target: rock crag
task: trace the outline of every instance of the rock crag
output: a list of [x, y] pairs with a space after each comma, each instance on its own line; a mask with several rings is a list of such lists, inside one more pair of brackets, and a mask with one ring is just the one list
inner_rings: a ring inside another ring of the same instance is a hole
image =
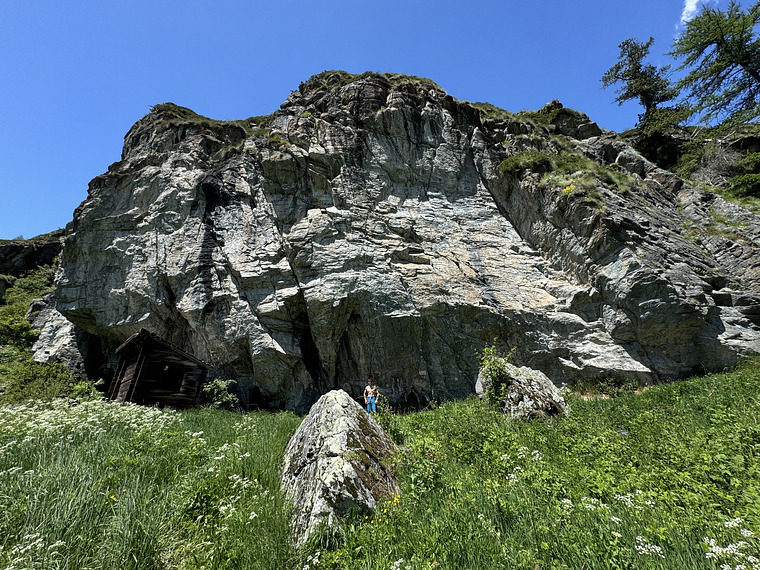
[[343, 390], [333, 390], [322, 396], [314, 405], [286, 447], [282, 469], [281, 488], [285, 497], [293, 506], [294, 512], [291, 527], [294, 542], [300, 547], [323, 524], [327, 529], [335, 529], [339, 518], [352, 510], [372, 510], [380, 498], [400, 492], [395, 477], [382, 462], [396, 455], [396, 446], [373, 417], [366, 412]]
[[603, 131], [586, 116], [554, 102], [537, 113], [515, 115], [488, 105], [456, 100], [431, 81], [407, 76], [326, 72], [304, 82], [273, 115], [229, 122], [213, 121], [171, 104], [158, 105], [126, 134], [122, 159], [90, 183], [89, 192], [67, 229], [56, 293], [56, 307], [66, 318], [101, 341], [106, 355], [133, 333], [144, 327], [214, 366], [218, 376], [232, 377], [271, 405], [304, 410], [322, 394], [339, 387], [357, 398], [369, 374], [392, 401], [413, 393], [425, 398], [457, 397], [474, 392], [479, 352], [490, 343], [513, 351], [514, 362], [542, 371], [555, 383], [611, 375], [648, 381], [733, 365], [741, 354], [760, 351], [760, 220], [748, 211], [701, 191], [647, 161], [613, 134]]
[[11, 240], [0, 240], [0, 275], [19, 277], [36, 267], [53, 264], [60, 252], [62, 247], [61, 241], [64, 235], [64, 230], [58, 230], [48, 234], [44, 234], [28, 240], [22, 238]]

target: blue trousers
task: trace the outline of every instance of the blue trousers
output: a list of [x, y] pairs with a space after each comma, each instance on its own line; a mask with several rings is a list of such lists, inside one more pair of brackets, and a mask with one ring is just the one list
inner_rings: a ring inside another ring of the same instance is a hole
[[377, 398], [375, 397], [369, 397], [366, 404], [367, 412], [375, 412], [376, 410], [376, 404]]

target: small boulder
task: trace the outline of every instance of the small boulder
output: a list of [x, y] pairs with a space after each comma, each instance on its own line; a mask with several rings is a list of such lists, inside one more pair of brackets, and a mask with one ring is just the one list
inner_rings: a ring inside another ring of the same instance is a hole
[[294, 508], [291, 526], [293, 541], [298, 548], [322, 525], [334, 530], [340, 517], [352, 509], [371, 510], [382, 496], [397, 493], [399, 489], [395, 478], [382, 461], [396, 454], [396, 446], [373, 417], [369, 414], [343, 390], [334, 390], [324, 395], [315, 403], [286, 447], [281, 473], [281, 489], [286, 499]]
[[543, 418], [569, 414], [569, 408], [557, 388], [546, 375], [539, 371], [526, 367], [518, 367], [506, 362], [501, 362], [495, 373], [481, 368], [476, 384], [476, 392], [481, 398], [490, 393], [498, 403], [503, 413], [509, 414], [512, 419], [525, 418]]

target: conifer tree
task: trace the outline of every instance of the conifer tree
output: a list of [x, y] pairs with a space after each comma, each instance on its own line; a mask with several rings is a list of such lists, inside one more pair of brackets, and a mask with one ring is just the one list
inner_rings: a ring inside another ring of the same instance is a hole
[[615, 84], [621, 84], [617, 91], [616, 101], [621, 104], [629, 100], [638, 100], [645, 110], [639, 116], [637, 124], [640, 135], [634, 146], [646, 157], [665, 169], [673, 165], [677, 159], [677, 150], [668, 134], [671, 128], [680, 123], [688, 113], [680, 104], [665, 106], [661, 104], [677, 99], [680, 90], [669, 80], [670, 66], [657, 66], [645, 63], [654, 40], [651, 36], [647, 42], [641, 42], [632, 38], [623, 41], [619, 46], [620, 52], [617, 63], [610, 68], [601, 78], [602, 84], [605, 88]]
[[640, 123], [644, 122], [660, 104], [674, 99], [678, 94], [678, 90], [673, 86], [668, 78], [669, 66], [658, 67], [651, 64], [645, 64], [644, 60], [648, 55], [654, 40], [651, 36], [645, 44], [633, 38], [625, 40], [619, 45], [620, 53], [617, 63], [607, 70], [601, 79], [604, 89], [616, 83], [622, 84], [617, 90], [618, 95], [615, 100], [620, 104], [626, 101], [637, 99], [644, 108], [644, 112], [640, 117]]
[[745, 11], [733, 0], [725, 11], [703, 5], [702, 11], [686, 25], [682, 33], [676, 38], [670, 55], [683, 61], [678, 70], [689, 70], [678, 86], [688, 91], [687, 97], [692, 107], [692, 114], [705, 123], [717, 122], [728, 125], [750, 121], [760, 116], [760, 39], [758, 35], [758, 24], [760, 20], [760, 0]]

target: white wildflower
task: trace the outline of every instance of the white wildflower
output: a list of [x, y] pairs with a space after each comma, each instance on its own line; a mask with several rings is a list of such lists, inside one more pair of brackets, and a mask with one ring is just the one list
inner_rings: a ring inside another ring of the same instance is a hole
[[664, 555], [661, 547], [650, 543], [642, 536], [636, 536], [636, 544], [633, 546], [640, 555], [649, 555], [658, 556], [664, 559]]

